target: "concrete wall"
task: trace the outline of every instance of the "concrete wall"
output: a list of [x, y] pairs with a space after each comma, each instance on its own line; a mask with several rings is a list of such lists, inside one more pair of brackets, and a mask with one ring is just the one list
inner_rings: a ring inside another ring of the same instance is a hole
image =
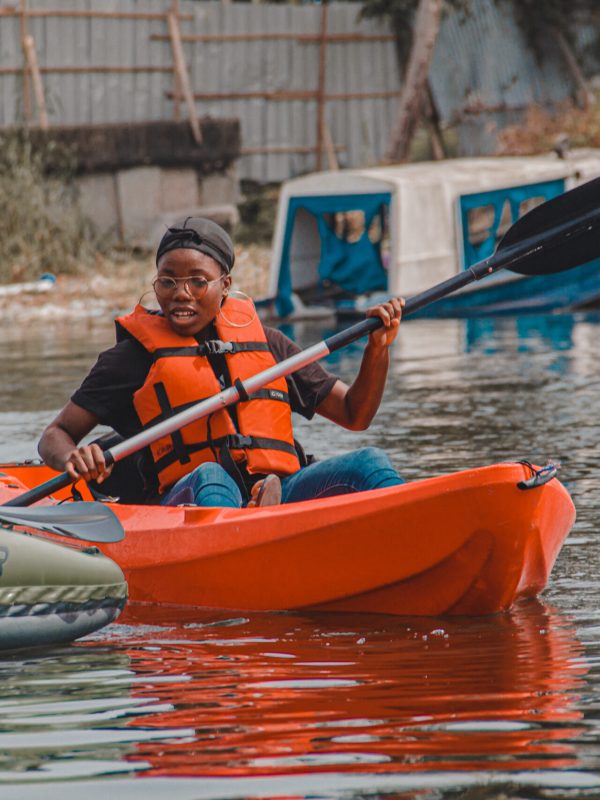
[[148, 166], [130, 168], [108, 173], [84, 174], [76, 179], [83, 211], [92, 220], [103, 237], [135, 247], [155, 247], [168, 225], [180, 217], [192, 215], [208, 216], [230, 230], [238, 221], [237, 205], [241, 199], [238, 176], [234, 167], [225, 173], [201, 176], [193, 168], [179, 168]]
[[229, 229], [238, 221], [237, 205], [241, 199], [237, 166], [240, 147], [240, 132], [238, 120], [203, 120], [201, 144], [196, 143], [186, 122], [162, 122], [62, 127], [49, 130], [14, 131], [14, 137], [27, 137], [35, 148], [42, 150], [47, 171], [63, 173], [65, 159], [73, 164], [82, 208], [103, 238], [133, 246], [154, 246], [170, 223], [180, 217], [192, 215], [208, 216]]

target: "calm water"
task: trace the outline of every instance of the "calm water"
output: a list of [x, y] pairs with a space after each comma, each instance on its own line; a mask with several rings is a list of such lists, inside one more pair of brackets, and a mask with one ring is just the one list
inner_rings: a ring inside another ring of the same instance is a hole
[[[385, 447], [407, 480], [505, 460], [561, 460], [561, 476], [578, 506], [578, 519], [541, 601], [524, 604], [510, 614], [467, 621], [344, 615], [234, 614], [230, 612], [129, 608], [117, 623], [82, 641], [44, 654], [0, 659], [0, 798], [265, 798], [501, 798], [600, 798], [600, 589], [597, 584], [600, 477], [597, 442], [600, 411], [600, 317], [558, 316], [490, 321], [409, 321], [402, 326], [384, 403], [372, 428], [365, 434], [346, 433], [321, 420], [299, 422], [298, 433], [308, 450], [324, 456], [369, 443]], [[36, 437], [113, 335], [110, 327], [83, 327], [71, 326], [2, 330], [0, 401], [0, 461], [34, 457]], [[357, 369], [360, 347], [340, 352], [328, 366], [349, 379]], [[302, 345], [319, 340], [323, 331], [298, 325], [293, 333]]]

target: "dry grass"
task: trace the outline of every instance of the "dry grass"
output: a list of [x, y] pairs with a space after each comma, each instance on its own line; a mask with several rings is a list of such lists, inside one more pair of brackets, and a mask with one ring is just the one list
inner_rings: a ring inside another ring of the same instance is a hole
[[[49, 141], [45, 148], [33, 148], [25, 131], [11, 131], [0, 134], [0, 217], [2, 221], [2, 236], [0, 240], [0, 283], [35, 279], [45, 272], [76, 273], [88, 266], [96, 263], [100, 249], [100, 242], [90, 224], [84, 217], [78, 205], [75, 191], [71, 180], [73, 165], [68, 152], [57, 152], [57, 144]], [[50, 173], [46, 167], [50, 160], [59, 166], [57, 171]]]
[[596, 92], [596, 102], [587, 110], [578, 109], [571, 103], [562, 104], [553, 114], [535, 105], [529, 109], [523, 123], [505, 128], [498, 135], [498, 155], [528, 155], [551, 151], [565, 142], [570, 147], [600, 147], [600, 93]]

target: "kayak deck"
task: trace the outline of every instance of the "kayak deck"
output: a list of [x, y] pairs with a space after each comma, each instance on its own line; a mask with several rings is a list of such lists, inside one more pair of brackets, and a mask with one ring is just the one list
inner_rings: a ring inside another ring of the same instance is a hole
[[[125, 573], [132, 601], [251, 610], [308, 609], [417, 615], [481, 615], [507, 610], [517, 598], [536, 595], [544, 588], [558, 553], [575, 520], [575, 510], [569, 494], [557, 479], [531, 489], [521, 489], [516, 485], [532, 476], [530, 468], [522, 463], [505, 463], [459, 472], [374, 491], [255, 509], [111, 505], [126, 530], [124, 541], [100, 546], [103, 552], [118, 563]], [[56, 474], [41, 465], [0, 465], [8, 477], [0, 478], [0, 503]]]

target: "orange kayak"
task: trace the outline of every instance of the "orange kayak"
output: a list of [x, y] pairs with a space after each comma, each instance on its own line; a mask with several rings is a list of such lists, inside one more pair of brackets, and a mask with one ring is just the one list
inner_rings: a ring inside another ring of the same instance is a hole
[[[256, 509], [142, 506], [111, 504], [127, 532], [124, 541], [99, 546], [125, 571], [131, 601], [250, 610], [281, 610], [304, 609], [420, 615], [481, 615], [507, 610], [518, 597], [537, 595], [545, 586], [557, 555], [575, 520], [575, 510], [568, 492], [556, 478], [530, 488], [518, 488], [532, 477], [531, 466], [520, 463], [502, 463], [368, 492]], [[0, 503], [51, 478], [55, 473], [41, 465], [0, 464]], [[63, 490], [55, 498], [68, 497], [71, 490]], [[85, 485], [78, 487], [85, 497], [89, 497]]]

